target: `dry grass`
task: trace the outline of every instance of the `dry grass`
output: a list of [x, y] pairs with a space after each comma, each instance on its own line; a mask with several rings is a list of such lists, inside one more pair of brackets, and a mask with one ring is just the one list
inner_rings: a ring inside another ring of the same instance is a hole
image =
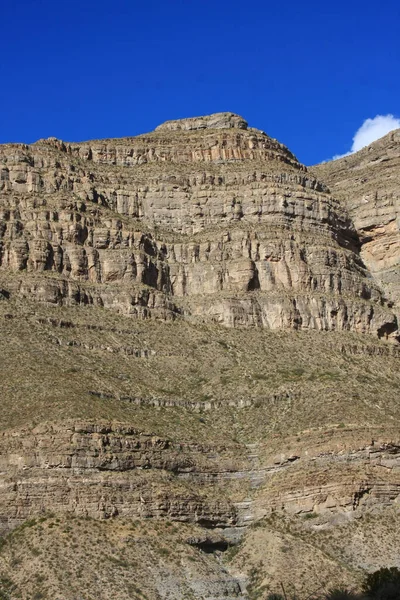
[[[266, 436], [295, 434], [305, 429], [353, 424], [359, 426], [393, 426], [399, 418], [398, 396], [400, 388], [397, 353], [392, 347], [367, 337], [348, 334], [305, 332], [271, 332], [263, 330], [232, 330], [217, 326], [193, 325], [184, 322], [164, 323], [152, 321], [140, 321], [98, 308], [63, 308], [30, 303], [17, 300], [0, 301], [0, 335], [1, 393], [0, 422], [3, 429], [51, 420], [71, 418], [113, 419], [132, 422], [138, 427], [177, 439], [201, 439], [219, 443], [265, 441]], [[156, 408], [150, 403], [158, 398], [176, 406]], [[139, 407], [128, 400], [139, 396], [151, 401]], [[242, 399], [251, 405], [245, 408], [236, 407]], [[134, 355], [147, 352], [147, 357]]]
[[178, 528], [169, 522], [117, 521], [98, 521], [82, 518], [60, 518], [50, 515], [45, 517], [28, 521], [3, 540], [0, 551], [0, 597], [8, 599], [35, 600], [49, 599], [54, 600], [105, 600], [111, 598], [122, 600], [150, 600], [169, 597], [185, 600], [195, 600], [207, 590], [217, 596], [227, 596], [235, 584], [213, 557], [186, 543], [187, 538], [200, 533], [198, 529], [181, 524]]
[[317, 591], [322, 592], [334, 587], [349, 587], [357, 590], [366, 571], [371, 572], [383, 566], [399, 566], [398, 553], [398, 545], [400, 521], [397, 509], [389, 508], [378, 513], [365, 513], [358, 518], [340, 526], [321, 529], [312, 526], [312, 519], [306, 520], [300, 516], [292, 518], [274, 515], [257, 523], [250, 529], [241, 545], [227, 553], [226, 557], [231, 569], [246, 572], [250, 581], [250, 597], [265, 598], [269, 592], [279, 593], [281, 581], [289, 593], [296, 593], [300, 600]]

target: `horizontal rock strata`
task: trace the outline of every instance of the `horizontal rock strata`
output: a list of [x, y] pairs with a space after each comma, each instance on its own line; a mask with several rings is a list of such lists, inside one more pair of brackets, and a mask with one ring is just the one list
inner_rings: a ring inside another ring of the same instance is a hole
[[[69, 143], [50, 137], [33, 144], [0, 145], [0, 323], [1, 329], [0, 530], [10, 555], [0, 553], [1, 569], [15, 559], [12, 541], [32, 527], [32, 539], [58, 539], [92, 518], [104, 532], [110, 519], [121, 517], [111, 528], [119, 554], [125, 538], [154, 533], [153, 547], [145, 540], [133, 572], [146, 553], [144, 580], [151, 581], [149, 598], [173, 596], [184, 565], [189, 593], [200, 598], [247, 598], [245, 582], [220, 555], [246, 535], [235, 563], [248, 574], [249, 592], [265, 594], [271, 582], [284, 580], [294, 563], [299, 582], [316, 572], [316, 555], [333, 586], [343, 574], [342, 553], [333, 558], [314, 539], [343, 526], [343, 538], [359, 524], [397, 514], [400, 497], [400, 441], [398, 428], [399, 288], [398, 192], [399, 136], [397, 131], [357, 154], [307, 170], [286, 147], [231, 112], [168, 122], [138, 137]], [[346, 564], [348, 581], [355, 581], [360, 560]], [[114, 572], [125, 567], [123, 559], [110, 558]], [[177, 546], [178, 530], [187, 533]], [[57, 537], [54, 530], [70, 522]]]
[[[311, 175], [281, 143], [250, 127], [237, 115], [223, 113], [211, 116], [165, 123], [152, 133], [132, 138], [68, 144], [52, 138], [32, 145], [14, 144], [0, 146], [1, 181], [0, 246], [0, 269], [22, 275], [13, 279], [12, 292], [46, 302], [72, 304], [96, 304], [143, 318], [173, 319], [178, 317], [216, 322], [229, 326], [357, 331], [395, 339], [398, 322], [360, 256], [358, 234], [345, 210], [320, 181]], [[21, 276], [31, 272], [30, 280]]]
[[395, 130], [353, 155], [314, 167], [313, 171], [330, 185], [335, 194], [342, 198], [347, 206], [359, 236], [361, 244], [361, 257], [375, 278], [383, 287], [387, 295], [396, 305], [397, 312], [399, 311], [400, 295], [400, 223], [399, 219], [400, 209], [400, 130]]
[[[309, 438], [309, 449], [305, 451], [306, 437], [296, 453], [267, 457], [257, 445], [251, 448], [209, 447], [195, 444], [185, 445], [140, 432], [127, 425], [82, 423], [54, 425], [3, 433], [1, 437], [0, 472], [0, 519], [3, 530], [14, 527], [31, 516], [50, 511], [102, 518], [121, 516], [139, 518], [166, 518], [177, 521], [197, 523], [208, 528], [243, 528], [263, 516], [281, 511], [287, 514], [312, 514], [329, 523], [336, 523], [338, 518], [351, 519], [361, 511], [369, 511], [397, 505], [400, 501], [400, 446], [392, 442], [371, 442], [364, 447], [322, 452], [313, 446], [313, 437]], [[227, 491], [239, 481], [242, 490], [236, 502], [221, 493], [222, 485]]]
[[42, 426], [33, 431], [20, 431], [4, 433], [1, 437], [0, 472], [0, 519], [3, 529], [12, 528], [33, 515], [53, 511], [59, 513], [70, 513], [97, 518], [106, 518], [120, 516], [139, 518], [168, 518], [172, 520], [194, 522], [209, 527], [225, 527], [234, 525], [237, 519], [235, 508], [231, 502], [202, 493], [201, 488], [193, 489], [181, 484], [176, 477], [178, 473], [187, 473], [204, 468], [211, 470], [229, 468], [223, 447], [213, 458], [206, 458], [212, 449], [200, 445], [185, 447], [154, 436], [141, 433], [129, 426], [114, 426], [89, 423], [67, 425]]

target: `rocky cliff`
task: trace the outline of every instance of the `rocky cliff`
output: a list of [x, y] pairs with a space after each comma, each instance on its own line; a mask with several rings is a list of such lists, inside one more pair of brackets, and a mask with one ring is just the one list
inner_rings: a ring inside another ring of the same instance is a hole
[[32, 146], [6, 145], [0, 148], [2, 197], [0, 269], [32, 274], [32, 278], [15, 278], [13, 291], [47, 302], [66, 304], [95, 304], [144, 318], [154, 316], [169, 320], [180, 316], [232, 326], [356, 331], [396, 337], [397, 320], [360, 256], [358, 234], [344, 206], [281, 144], [260, 131], [247, 127], [246, 121], [235, 115], [225, 113], [209, 117], [165, 123], [150, 134], [130, 138], [68, 145], [56, 139], [42, 140]]
[[376, 280], [383, 288], [387, 297], [395, 303], [397, 312], [399, 311], [400, 293], [399, 261], [400, 235], [399, 215], [400, 211], [400, 196], [399, 192], [400, 180], [400, 130], [395, 130], [357, 153], [338, 160], [316, 166], [312, 170], [330, 186], [333, 193], [339, 197], [347, 207], [360, 239], [362, 259]]
[[[151, 133], [132, 138], [69, 143], [52, 138], [32, 144], [1, 145], [0, 216], [0, 425], [0, 590], [29, 599], [30, 590], [49, 598], [149, 598], [265, 598], [283, 582], [307, 598], [319, 585], [357, 584], [363, 572], [393, 562], [393, 548], [398, 548], [398, 509], [400, 494], [399, 370], [397, 176], [400, 155], [397, 131], [350, 158], [308, 169], [284, 146], [231, 112], [164, 123]], [[81, 577], [64, 579], [62, 563]]]

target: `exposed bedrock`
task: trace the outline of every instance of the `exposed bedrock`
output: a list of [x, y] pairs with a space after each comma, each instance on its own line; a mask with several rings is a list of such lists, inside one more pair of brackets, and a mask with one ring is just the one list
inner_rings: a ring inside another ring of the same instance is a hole
[[353, 155], [314, 167], [313, 171], [330, 185], [335, 194], [342, 198], [356, 227], [361, 243], [361, 257], [375, 278], [383, 287], [387, 295], [395, 303], [397, 312], [400, 311], [400, 184], [400, 130], [395, 130]]
[[96, 304], [143, 318], [191, 318], [214, 321], [230, 326], [353, 330], [396, 340], [398, 323], [380, 288], [359, 253], [360, 240], [346, 209], [330, 194], [327, 187], [307, 171], [287, 148], [261, 131], [249, 128], [242, 118], [229, 112], [215, 115], [165, 123], [154, 132], [139, 137], [68, 144], [52, 138], [31, 145], [13, 144], [1, 145], [0, 271], [20, 273], [21, 279], [13, 277], [13, 291], [47, 302]]
[[189, 473], [203, 466], [207, 469], [232, 469], [230, 458], [223, 455], [227, 451], [223, 446], [212, 460], [206, 458], [211, 449], [201, 445], [180, 445], [136, 430], [130, 426], [87, 423], [39, 426], [33, 431], [25, 430], [2, 434], [0, 461], [1, 497], [0, 519], [3, 529], [12, 528], [33, 515], [45, 512], [70, 513], [98, 518], [106, 518], [119, 516], [149, 518], [168, 518], [172, 520], [194, 522], [207, 527], [225, 527], [234, 525], [237, 519], [234, 505], [228, 500], [184, 484], [177, 477], [177, 473]]
[[[378, 439], [359, 445], [362, 440], [348, 431], [349, 440], [341, 445], [335, 435], [323, 445], [312, 437], [302, 436], [301, 444], [286, 453], [272, 454], [268, 446], [227, 446], [213, 447], [200, 444], [182, 444], [141, 432], [127, 425], [84, 422], [49, 425], [3, 433], [1, 437], [0, 472], [1, 476], [0, 521], [5, 531], [32, 516], [51, 511], [103, 518], [118, 517], [167, 518], [171, 520], [197, 523], [208, 528], [239, 529], [272, 512], [283, 512], [290, 515], [311, 513], [328, 525], [350, 519], [365, 510], [378, 510], [400, 503], [400, 453], [398, 443]], [[240, 493], [235, 489], [236, 482], [240, 482]]]

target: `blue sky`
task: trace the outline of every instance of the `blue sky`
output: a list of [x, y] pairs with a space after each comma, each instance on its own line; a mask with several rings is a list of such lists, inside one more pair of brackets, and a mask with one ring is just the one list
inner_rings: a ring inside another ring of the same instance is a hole
[[400, 117], [400, 39], [399, 30], [400, 2], [393, 0], [379, 2], [351, 0], [326, 3], [321, 0], [274, 2], [257, 0], [237, 1], [117, 0], [60, 0], [17, 0], [2, 4], [0, 47], [0, 142], [20, 141], [31, 142], [43, 137], [55, 136], [68, 141], [133, 135], [151, 130], [165, 120], [222, 111], [233, 111], [245, 117], [250, 123], [289, 146], [303, 163], [312, 164], [351, 150], [353, 136], [366, 119], [389, 114]]

